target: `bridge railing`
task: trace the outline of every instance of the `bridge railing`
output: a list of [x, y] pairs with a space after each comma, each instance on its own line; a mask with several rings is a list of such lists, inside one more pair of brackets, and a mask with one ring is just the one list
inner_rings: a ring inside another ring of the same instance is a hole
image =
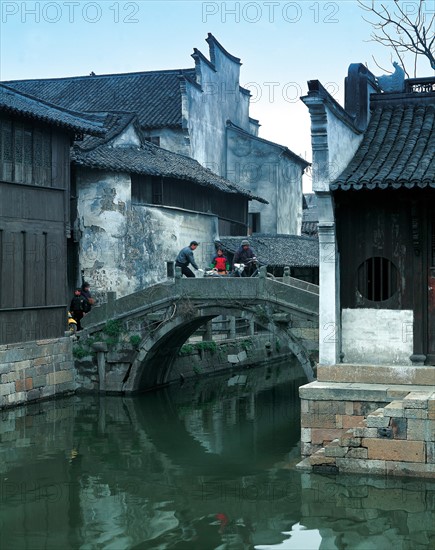
[[145, 311], [150, 312], [159, 310], [173, 302], [182, 299], [187, 299], [193, 302], [198, 306], [212, 302], [223, 307], [243, 307], [243, 303], [252, 302], [264, 302], [274, 303], [285, 309], [311, 316], [317, 316], [319, 299], [317, 288], [313, 285], [300, 281], [296, 284], [288, 284], [264, 277], [248, 278], [223, 278], [178, 278], [151, 286], [142, 290], [118, 299], [113, 298], [114, 293], [108, 293], [108, 302], [96, 307], [84, 318], [83, 323], [84, 328], [92, 328], [96, 330], [109, 319], [121, 319], [141, 314]]

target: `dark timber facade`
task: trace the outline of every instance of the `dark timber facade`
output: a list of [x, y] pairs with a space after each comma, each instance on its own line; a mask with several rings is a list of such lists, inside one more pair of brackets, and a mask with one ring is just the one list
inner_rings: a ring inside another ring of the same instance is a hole
[[[366, 308], [373, 309], [409, 310], [413, 312], [413, 327], [409, 327], [413, 341], [412, 362], [435, 365], [435, 81], [431, 88], [418, 91], [411, 88], [408, 80], [408, 92], [371, 95], [372, 116], [360, 147], [346, 170], [331, 184], [336, 210], [338, 252], [340, 256], [340, 300], [342, 309]], [[405, 326], [402, 335], [407, 337]]]
[[98, 132], [98, 125], [30, 97], [0, 86], [0, 344], [19, 342], [62, 336], [65, 330], [67, 294], [66, 289], [67, 257], [66, 253], [69, 221], [70, 144], [75, 135], [87, 131]]

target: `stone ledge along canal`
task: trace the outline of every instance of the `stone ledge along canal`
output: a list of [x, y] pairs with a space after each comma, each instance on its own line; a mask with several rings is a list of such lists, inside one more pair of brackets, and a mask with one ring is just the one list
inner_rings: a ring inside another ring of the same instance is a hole
[[174, 549], [197, 550], [256, 549], [313, 550], [317, 549], [412, 550], [435, 548], [435, 483], [427, 480], [307, 474], [294, 469], [300, 458], [300, 413], [298, 387], [306, 382], [303, 372], [296, 362], [291, 359], [282, 363], [206, 378], [200, 378], [154, 392], [126, 398], [120, 397], [80, 395], [3, 411], [0, 432], [0, 549]]

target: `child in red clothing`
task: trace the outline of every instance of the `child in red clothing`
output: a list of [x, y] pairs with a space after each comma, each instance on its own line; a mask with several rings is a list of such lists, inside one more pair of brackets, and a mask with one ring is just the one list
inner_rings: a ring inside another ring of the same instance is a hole
[[213, 258], [212, 262], [210, 266], [212, 269], [216, 270], [218, 274], [222, 275], [226, 275], [228, 273], [229, 267], [229, 263], [222, 250], [223, 249], [218, 249], [216, 254]]

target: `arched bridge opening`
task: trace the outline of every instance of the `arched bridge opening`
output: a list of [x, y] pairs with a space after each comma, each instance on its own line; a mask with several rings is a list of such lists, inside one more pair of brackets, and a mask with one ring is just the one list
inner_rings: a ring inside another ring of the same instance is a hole
[[[132, 393], [149, 390], [166, 384], [170, 378], [171, 370], [182, 346], [201, 327], [220, 315], [233, 315], [240, 310], [253, 318], [257, 324], [278, 335], [281, 341], [286, 341], [289, 349], [298, 359], [309, 382], [314, 379], [314, 362], [307, 341], [318, 328], [318, 297], [309, 284], [292, 286], [264, 278], [246, 279], [180, 279], [157, 285], [117, 300], [109, 300], [107, 304], [93, 310], [85, 319], [85, 335], [92, 337], [97, 354], [99, 371], [99, 390], [117, 393]], [[104, 345], [104, 332], [106, 324], [114, 321], [121, 325], [124, 336], [118, 343], [115, 351]], [[103, 340], [103, 345], [98, 347], [98, 339]], [[312, 332], [307, 339], [307, 330]], [[135, 344], [131, 344], [134, 336]]]

